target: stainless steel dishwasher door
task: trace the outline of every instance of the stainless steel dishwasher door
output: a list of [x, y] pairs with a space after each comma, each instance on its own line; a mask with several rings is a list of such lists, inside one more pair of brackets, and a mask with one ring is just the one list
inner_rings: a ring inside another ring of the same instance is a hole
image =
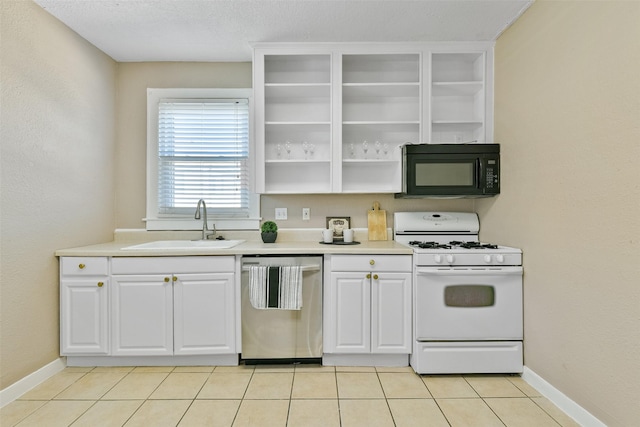
[[[242, 258], [243, 267], [241, 277], [241, 312], [242, 334], [242, 359], [249, 361], [286, 359], [290, 360], [316, 358], [322, 357], [322, 256], [272, 257], [250, 256]], [[249, 299], [249, 272], [247, 268], [251, 265], [283, 266], [290, 265], [300, 265], [302, 269], [302, 310], [257, 309], [253, 307]]]

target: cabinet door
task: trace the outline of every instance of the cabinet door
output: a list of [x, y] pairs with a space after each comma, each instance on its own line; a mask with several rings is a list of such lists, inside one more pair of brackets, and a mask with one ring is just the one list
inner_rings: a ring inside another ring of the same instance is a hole
[[61, 282], [61, 323], [60, 327], [61, 335], [61, 355], [90, 354], [108, 354], [108, 282], [107, 277], [97, 277], [84, 279], [66, 279]]
[[331, 274], [331, 281], [330, 285], [331, 299], [329, 303], [329, 318], [326, 324], [330, 329], [325, 352], [332, 353], [369, 353], [371, 348], [370, 319], [371, 314], [370, 305], [371, 297], [370, 280], [365, 272], [340, 272]]
[[179, 355], [202, 354], [224, 354], [235, 353], [234, 273], [219, 273], [215, 274], [176, 274], [177, 279], [174, 283], [174, 354]]
[[371, 296], [371, 352], [376, 353], [411, 353], [411, 273], [391, 273], [381, 272], [372, 275]]
[[112, 279], [113, 283], [111, 291], [112, 311], [112, 329], [113, 355], [173, 355], [173, 306], [172, 275], [113, 275]]

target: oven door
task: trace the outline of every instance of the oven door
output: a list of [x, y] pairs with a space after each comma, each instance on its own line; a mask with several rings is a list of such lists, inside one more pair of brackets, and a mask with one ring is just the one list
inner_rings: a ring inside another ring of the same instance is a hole
[[452, 267], [448, 268], [432, 267], [416, 267], [415, 288], [415, 327], [417, 341], [522, 340], [523, 331], [522, 267]]

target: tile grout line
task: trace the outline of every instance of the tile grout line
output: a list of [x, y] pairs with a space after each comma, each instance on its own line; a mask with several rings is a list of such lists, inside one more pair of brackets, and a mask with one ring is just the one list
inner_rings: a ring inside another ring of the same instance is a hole
[[[215, 366], [214, 368], [209, 374], [198, 390], [182, 415], [178, 421], [179, 422], [175, 425], [179, 425], [181, 421], [182, 421], [189, 410], [192, 407], [196, 400], [198, 396], [215, 370]], [[171, 372], [175, 372], [175, 369]]]
[[451, 426], [451, 422], [450, 421], [442, 409], [438, 401], [431, 390], [430, 390], [428, 386], [424, 380], [424, 376], [422, 375], [417, 374], [419, 377], [422, 383], [424, 384], [428, 391], [430, 395], [444, 419], [447, 423], [450, 427]]
[[397, 425], [387, 397], [387, 395], [379, 375], [380, 373], [377, 368], [373, 368], [375, 369], [376, 376], [380, 385], [385, 401], [387, 407], [389, 411], [393, 425], [395, 426]]

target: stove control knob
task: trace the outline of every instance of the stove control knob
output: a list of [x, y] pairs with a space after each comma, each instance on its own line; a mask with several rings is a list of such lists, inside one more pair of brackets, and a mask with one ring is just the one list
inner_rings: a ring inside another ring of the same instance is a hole
[[435, 263], [436, 263], [440, 264], [442, 261], [442, 256], [437, 254], [435, 256], [434, 254], [434, 259]]
[[504, 255], [500, 254], [496, 255], [496, 261], [499, 263], [503, 263], [504, 261]]
[[488, 255], [488, 254], [484, 256], [484, 260], [487, 264], [491, 263], [491, 255]]
[[448, 255], [447, 254], [446, 259], [448, 263], [453, 263], [454, 261], [454, 256], [452, 255]]

